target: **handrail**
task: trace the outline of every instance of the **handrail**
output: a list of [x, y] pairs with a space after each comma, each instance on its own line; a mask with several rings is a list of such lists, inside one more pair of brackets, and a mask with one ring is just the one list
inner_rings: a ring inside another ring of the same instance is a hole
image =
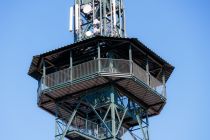
[[[106, 128], [105, 127], [101, 127], [104, 125], [98, 124], [96, 123], [87, 119], [83, 118], [79, 116], [75, 116], [68, 131], [70, 132], [71, 131], [76, 131], [87, 135], [93, 137], [97, 139], [102, 139], [107, 137], [107, 136], [111, 137], [111, 136], [110, 132], [109, 134]], [[117, 136], [120, 137], [122, 137], [128, 130], [122, 126], [121, 126]], [[107, 121], [104, 123], [109, 124], [111, 123], [111, 121]], [[60, 125], [64, 125], [65, 126], [66, 124], [62, 122]]]
[[[74, 66], [71, 68], [64, 69], [53, 73], [48, 74], [43, 78], [42, 79], [41, 84], [39, 84], [39, 91], [42, 90], [47, 89], [54, 86], [68, 82], [73, 82], [74, 80], [78, 80], [87, 76], [89, 76], [95, 74], [100, 74], [104, 75], [108, 74], [112, 76], [118, 76], [116, 75], [127, 76], [133, 76], [147, 85], [151, 88], [156, 91], [160, 94], [162, 93], [164, 87], [162, 83], [156, 78], [150, 74], [148, 74], [145, 70], [135, 63], [129, 60], [120, 59], [100, 58], [101, 59], [97, 59], [93, 60]], [[99, 62], [100, 64], [100, 70], [99, 67]], [[149, 79], [149, 84], [148, 81], [148, 77]]]

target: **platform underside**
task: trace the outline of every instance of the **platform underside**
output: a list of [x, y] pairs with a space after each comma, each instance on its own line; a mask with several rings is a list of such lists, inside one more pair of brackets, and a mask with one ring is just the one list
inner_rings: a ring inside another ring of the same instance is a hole
[[[38, 104], [39, 106], [53, 115], [55, 115], [56, 110], [56, 106], [55, 102], [61, 101], [63, 102], [62, 106], [64, 107], [60, 111], [62, 118], [66, 118], [67, 120], [71, 113], [72, 112], [67, 110], [73, 110], [78, 101], [78, 98], [85, 94], [89, 90], [110, 85], [110, 83], [117, 89], [122, 96], [126, 96], [148, 109], [148, 116], [150, 117], [156, 115], [158, 115], [161, 111], [166, 102], [165, 98], [152, 89], [144, 83], [139, 80], [133, 75], [127, 75], [127, 77], [123, 77], [120, 75], [111, 76], [104, 74], [95, 74], [85, 78], [83, 81], [75, 81], [72, 83], [69, 82], [55, 86], [51, 88], [44, 90], [43, 91], [40, 97], [39, 103]], [[128, 116], [125, 116], [123, 123], [123, 127], [129, 128], [137, 125], [138, 123]], [[85, 117], [85, 112], [88, 112], [85, 101], [81, 106], [80, 110], [78, 113], [81, 117]], [[106, 106], [103, 107], [106, 109]]]

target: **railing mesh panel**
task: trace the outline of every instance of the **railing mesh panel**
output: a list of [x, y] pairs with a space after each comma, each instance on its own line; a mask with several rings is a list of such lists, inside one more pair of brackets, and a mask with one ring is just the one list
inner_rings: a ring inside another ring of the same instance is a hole
[[117, 74], [124, 75], [133, 74], [135, 77], [143, 82], [159, 93], [162, 94], [163, 88], [163, 84], [159, 81], [155, 77], [148, 73], [142, 68], [136, 64], [128, 60], [119, 59], [115, 59], [103, 58], [102, 59], [98, 59], [89, 61], [72, 67], [49, 74], [46, 75], [45, 78], [42, 78], [42, 84], [39, 84], [39, 94], [41, 90], [49, 88], [57, 85], [60, 84], [79, 79], [99, 72], [109, 74], [114, 76], [115, 75], [119, 75]]
[[70, 130], [74, 130], [78, 131], [82, 133], [84, 133], [91, 136], [96, 137], [97, 137], [98, 133], [98, 127], [97, 123], [92, 122], [83, 118], [77, 116], [77, 117], [74, 118], [71, 124]]
[[133, 65], [133, 74], [139, 79], [145, 83], [147, 83], [147, 72], [142, 68], [137, 65], [138, 64], [132, 63]]
[[98, 60], [94, 60], [90, 61], [80, 64], [76, 66], [74, 66], [72, 70], [73, 70], [72, 77], [73, 75], [73, 80], [81, 78], [85, 76], [86, 76], [96, 73], [98, 70]]
[[155, 90], [159, 93], [162, 94], [163, 90], [164, 87], [162, 83], [154, 77], [155, 76], [150, 75], [150, 87]]
[[101, 59], [101, 72], [110, 73], [118, 73], [116, 74], [130, 73], [130, 61], [126, 60], [109, 59], [108, 59]]

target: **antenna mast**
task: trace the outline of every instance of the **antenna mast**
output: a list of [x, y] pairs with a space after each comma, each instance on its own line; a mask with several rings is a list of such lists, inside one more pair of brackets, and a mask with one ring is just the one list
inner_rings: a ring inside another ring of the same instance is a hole
[[73, 29], [73, 23], [74, 25], [74, 34], [75, 42], [83, 40], [91, 37], [98, 36], [119, 37], [126, 37], [125, 20], [125, 13], [124, 4], [123, 0], [75, 0], [75, 3], [73, 7], [70, 7], [70, 25], [69, 29], [72, 33]]

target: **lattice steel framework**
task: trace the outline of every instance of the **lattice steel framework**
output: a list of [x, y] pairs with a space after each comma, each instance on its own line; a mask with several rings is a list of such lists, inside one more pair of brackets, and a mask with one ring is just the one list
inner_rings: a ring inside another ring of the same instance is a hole
[[134, 140], [149, 140], [148, 126], [149, 128], [148, 118], [159, 114], [163, 108], [166, 102], [166, 82], [175, 68], [168, 63], [149, 50], [139, 42], [132, 39], [105, 37], [95, 37], [52, 51], [34, 57], [28, 74], [37, 79], [39, 84], [38, 89], [38, 105], [45, 110], [56, 117], [55, 124], [55, 140], [63, 140], [66, 138], [72, 140], [113, 140], [122, 139], [125, 133], [130, 133]]
[[[63, 48], [46, 53], [34, 58], [28, 74], [39, 81], [38, 92], [38, 105], [42, 108], [56, 117], [55, 124], [55, 140], [63, 140], [66, 138], [72, 140], [113, 140], [122, 139], [125, 133], [130, 133], [134, 140], [149, 140], [148, 126], [149, 128], [148, 118], [159, 114], [163, 108], [166, 102], [166, 82], [174, 68], [169, 64], [150, 51], [146, 50], [138, 41], [136, 45], [133, 40], [99, 37], [94, 37], [93, 39], [89, 39], [73, 44], [73, 48], [68, 46]], [[110, 43], [116, 43], [115, 48], [111, 47]], [[118, 49], [125, 49], [119, 54], [115, 53], [119, 51]], [[120, 48], [123, 40], [125, 46]], [[137, 134], [132, 132], [140, 130]], [[91, 55], [86, 51], [91, 51]], [[142, 57], [141, 53], [146, 55]]]
[[66, 138], [72, 140], [121, 140], [126, 133], [130, 133], [134, 140], [149, 140], [149, 135], [148, 131], [149, 123], [148, 118], [159, 114], [163, 108], [166, 102], [166, 83], [174, 68], [168, 63], [136, 39], [132, 39], [126, 38], [125, 13], [124, 0], [74, 0], [74, 6], [70, 8], [70, 23], [69, 30], [74, 32], [74, 39], [75, 43], [34, 57], [28, 74], [38, 81], [38, 106], [56, 117], [55, 122], [55, 140], [63, 140]]
[[[127, 132], [131, 134], [134, 139], [145, 140], [149, 140], [148, 127], [149, 125], [148, 120], [147, 111], [144, 107], [139, 105], [130, 99], [124, 96], [111, 85], [102, 88], [89, 91], [84, 94], [86, 95], [81, 96], [76, 104], [73, 113], [71, 109], [65, 108], [66, 111], [71, 112], [67, 122], [65, 118], [59, 117], [59, 109], [61, 108], [63, 109], [62, 105], [62, 101], [57, 103], [56, 120], [56, 129], [55, 140], [63, 140], [65, 137], [73, 139], [80, 139], [77, 137], [82, 137], [86, 139], [91, 139], [95, 140], [100, 139], [110, 139], [114, 140], [121, 139], [123, 135]], [[139, 125], [138, 127], [128, 129], [123, 126], [124, 119], [128, 116], [137, 121]], [[87, 110], [85, 119], [76, 114], [80, 109], [80, 107], [84, 107], [84, 104]], [[132, 132], [135, 130], [140, 130], [137, 136]]]
[[[125, 15], [124, 4], [123, 0], [75, 0], [75, 4], [74, 7], [75, 8], [71, 7], [70, 14], [70, 31], [74, 31], [75, 39], [75, 41], [79, 41], [85, 39], [95, 36], [99, 35], [103, 36], [124, 37], [126, 37]], [[74, 30], [73, 28], [73, 20], [74, 22]], [[74, 14], [74, 19], [73, 17]]]

